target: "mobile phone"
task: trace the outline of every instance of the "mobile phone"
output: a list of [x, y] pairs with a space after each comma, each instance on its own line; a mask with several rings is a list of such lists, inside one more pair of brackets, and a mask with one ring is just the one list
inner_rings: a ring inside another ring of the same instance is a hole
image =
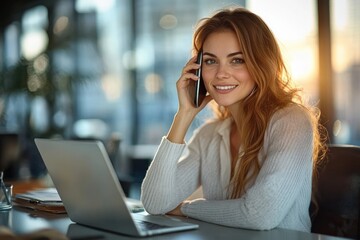
[[204, 84], [202, 77], [202, 70], [203, 54], [202, 50], [200, 50], [197, 56], [197, 58], [196, 63], [200, 64], [200, 68], [196, 70], [195, 74], [200, 78], [195, 82], [194, 95], [194, 103], [195, 107], [199, 107], [203, 101], [206, 95], [207, 91]]

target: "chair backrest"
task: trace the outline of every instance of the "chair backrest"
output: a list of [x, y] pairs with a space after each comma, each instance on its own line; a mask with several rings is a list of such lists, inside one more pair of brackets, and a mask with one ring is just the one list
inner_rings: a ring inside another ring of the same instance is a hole
[[319, 176], [318, 180], [316, 197], [318, 205], [318, 211], [316, 216], [313, 220], [312, 228], [312, 232], [322, 234], [360, 239], [360, 223], [359, 219], [360, 211], [360, 146], [346, 145], [330, 145], [326, 156], [325, 163], [319, 171]]

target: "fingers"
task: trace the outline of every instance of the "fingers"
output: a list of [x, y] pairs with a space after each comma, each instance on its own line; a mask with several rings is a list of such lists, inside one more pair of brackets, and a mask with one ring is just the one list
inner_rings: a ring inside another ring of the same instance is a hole
[[177, 216], [184, 216], [182, 212], [181, 211], [181, 207], [183, 203], [180, 203], [176, 208], [167, 213], [167, 214]]
[[194, 57], [190, 59], [184, 67], [183, 69], [180, 77], [177, 84], [179, 88], [186, 87], [187, 87], [189, 83], [188, 81], [191, 80], [198, 80], [198, 78], [195, 74], [195, 70], [197, 70], [200, 66], [200, 64], [198, 64], [194, 61], [196, 61], [196, 57]]
[[179, 78], [178, 83], [179, 85], [184, 87], [188, 86], [191, 82], [192, 81], [197, 81], [198, 79], [198, 77], [193, 73], [187, 72], [189, 73], [185, 73]]
[[194, 81], [196, 81], [200, 78], [195, 74], [196, 70], [200, 68], [200, 64], [196, 64], [196, 57], [192, 57], [186, 64], [182, 70], [182, 71], [181, 75], [176, 84], [177, 91], [178, 95], [179, 105], [179, 109], [181, 109], [187, 111], [191, 110], [191, 111], [195, 110], [196, 113], [200, 111], [202, 109], [196, 108], [195, 109], [194, 102], [195, 86]]
[[195, 72], [194, 70], [198, 69], [200, 66], [200, 64], [197, 64], [196, 61], [196, 57], [192, 57], [186, 64], [183, 69], [182, 72], [182, 74], [185, 74], [189, 72]]

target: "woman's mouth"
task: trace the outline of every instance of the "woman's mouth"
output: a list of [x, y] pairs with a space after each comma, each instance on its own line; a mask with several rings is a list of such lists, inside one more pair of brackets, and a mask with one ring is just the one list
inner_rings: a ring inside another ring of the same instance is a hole
[[223, 92], [225, 93], [230, 91], [237, 87], [239, 85], [214, 85], [214, 88], [219, 92]]

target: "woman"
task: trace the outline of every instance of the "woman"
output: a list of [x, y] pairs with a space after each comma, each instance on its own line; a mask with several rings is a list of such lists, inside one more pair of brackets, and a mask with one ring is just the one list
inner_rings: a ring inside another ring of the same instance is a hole
[[[195, 54], [202, 48], [203, 52], [202, 75], [208, 94], [199, 108], [194, 107], [188, 89], [193, 82], [198, 80], [194, 72], [199, 66], [194, 57], [186, 64], [177, 83], [179, 107], [167, 136], [163, 138], [143, 182], [141, 199], [146, 210], [152, 214], [170, 214], [190, 217], [204, 221], [234, 227], [263, 230], [279, 227], [309, 232], [311, 228], [311, 221], [309, 215], [309, 206], [311, 201], [313, 168], [316, 166], [318, 153], [322, 146], [318, 129], [318, 115], [310, 108], [301, 103], [297, 89], [291, 87], [277, 42], [268, 27], [258, 16], [243, 8], [222, 10], [211, 17], [202, 20], [194, 34], [193, 42]], [[216, 119], [205, 124], [195, 131], [189, 143], [184, 142], [185, 135], [194, 118], [213, 99]], [[192, 201], [186, 200], [201, 185], [204, 197]]]

